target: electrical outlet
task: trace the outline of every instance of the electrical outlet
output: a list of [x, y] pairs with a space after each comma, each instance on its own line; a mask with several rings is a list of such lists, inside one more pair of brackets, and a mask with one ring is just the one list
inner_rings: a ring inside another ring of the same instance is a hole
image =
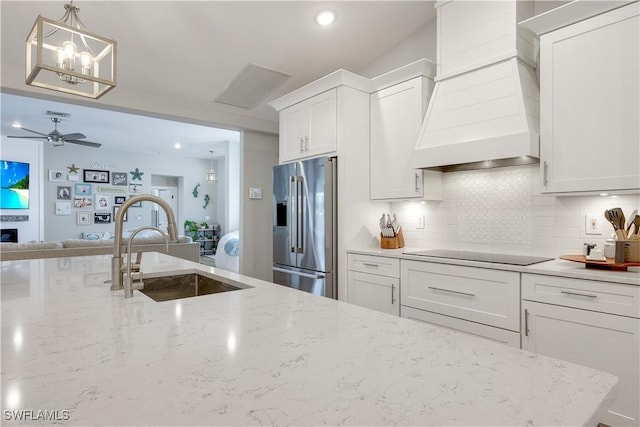
[[416, 229], [424, 229], [425, 227], [425, 215], [423, 214], [419, 214], [417, 218], [417, 224]]
[[600, 226], [600, 222], [601, 214], [586, 214], [585, 217], [585, 235], [601, 235]]

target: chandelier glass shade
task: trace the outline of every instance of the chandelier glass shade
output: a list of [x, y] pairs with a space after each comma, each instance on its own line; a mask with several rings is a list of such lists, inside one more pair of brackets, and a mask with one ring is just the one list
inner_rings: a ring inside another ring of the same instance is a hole
[[117, 43], [113, 40], [89, 32], [78, 17], [79, 9], [71, 2], [65, 5], [65, 15], [58, 21], [38, 16], [26, 41], [26, 84], [39, 87], [95, 99], [99, 98], [116, 86]]
[[213, 151], [210, 151], [211, 155], [211, 168], [207, 174], [206, 173], [205, 180], [208, 182], [217, 182], [217, 175], [214, 169]]

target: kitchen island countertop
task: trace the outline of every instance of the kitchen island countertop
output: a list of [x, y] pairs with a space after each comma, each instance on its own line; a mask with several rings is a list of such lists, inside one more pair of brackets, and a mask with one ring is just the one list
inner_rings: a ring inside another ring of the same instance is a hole
[[131, 299], [124, 299], [122, 291], [109, 291], [110, 255], [0, 262], [2, 270], [2, 404], [4, 425], [50, 425], [55, 415], [61, 425], [488, 425], [528, 426], [533, 425], [595, 425], [617, 394], [617, 378], [606, 373], [409, 320], [381, 313], [157, 253], [145, 253], [141, 269], [146, 276], [195, 270], [251, 288], [218, 294], [157, 303], [136, 290]]

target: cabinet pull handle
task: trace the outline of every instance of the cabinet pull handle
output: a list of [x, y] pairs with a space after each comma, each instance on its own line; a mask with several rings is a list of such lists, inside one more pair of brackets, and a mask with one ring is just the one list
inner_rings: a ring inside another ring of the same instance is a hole
[[548, 182], [548, 165], [547, 161], [544, 161], [543, 164], [543, 185], [546, 186], [547, 186]]
[[391, 304], [394, 304], [395, 302], [394, 292], [395, 290], [395, 286], [393, 283], [391, 286]]
[[525, 331], [525, 336], [528, 336], [529, 332], [528, 321], [529, 314], [528, 309], [525, 309], [525, 314], [524, 319], [525, 323], [524, 327]]
[[376, 268], [380, 266], [378, 264], [363, 262], [363, 266], [371, 267], [375, 267]]
[[453, 290], [436, 287], [428, 286], [428, 288], [434, 290], [441, 291], [458, 294], [469, 296], [473, 297], [476, 294], [466, 292]]
[[304, 139], [305, 142], [304, 147], [305, 145], [305, 150], [303, 151], [308, 151], [309, 149], [309, 139], [306, 135]]
[[561, 292], [562, 294], [578, 296], [582, 296], [592, 298], [597, 298], [597, 295], [593, 294], [589, 294], [576, 292], [570, 291], [561, 290]]
[[416, 172], [415, 175], [415, 192], [419, 192], [419, 173]]
[[304, 141], [303, 137], [300, 137], [300, 152], [303, 153], [304, 151]]

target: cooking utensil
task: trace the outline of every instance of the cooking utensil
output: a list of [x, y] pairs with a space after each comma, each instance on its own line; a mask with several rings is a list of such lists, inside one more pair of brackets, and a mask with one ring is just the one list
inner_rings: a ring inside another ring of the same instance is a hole
[[614, 208], [609, 210], [605, 210], [604, 215], [607, 220], [611, 223], [615, 231], [617, 237], [621, 240], [626, 240], [626, 237], [624, 229], [625, 221], [623, 212], [621, 208]]
[[[640, 234], [640, 215], [636, 214], [631, 221], [627, 229], [627, 235], [629, 239], [635, 239], [634, 236], [639, 236]], [[636, 228], [632, 232], [631, 230], [632, 226]]]
[[628, 233], [630, 229], [637, 214], [637, 210], [633, 210], [631, 214], [627, 219], [625, 226], [625, 229]]

